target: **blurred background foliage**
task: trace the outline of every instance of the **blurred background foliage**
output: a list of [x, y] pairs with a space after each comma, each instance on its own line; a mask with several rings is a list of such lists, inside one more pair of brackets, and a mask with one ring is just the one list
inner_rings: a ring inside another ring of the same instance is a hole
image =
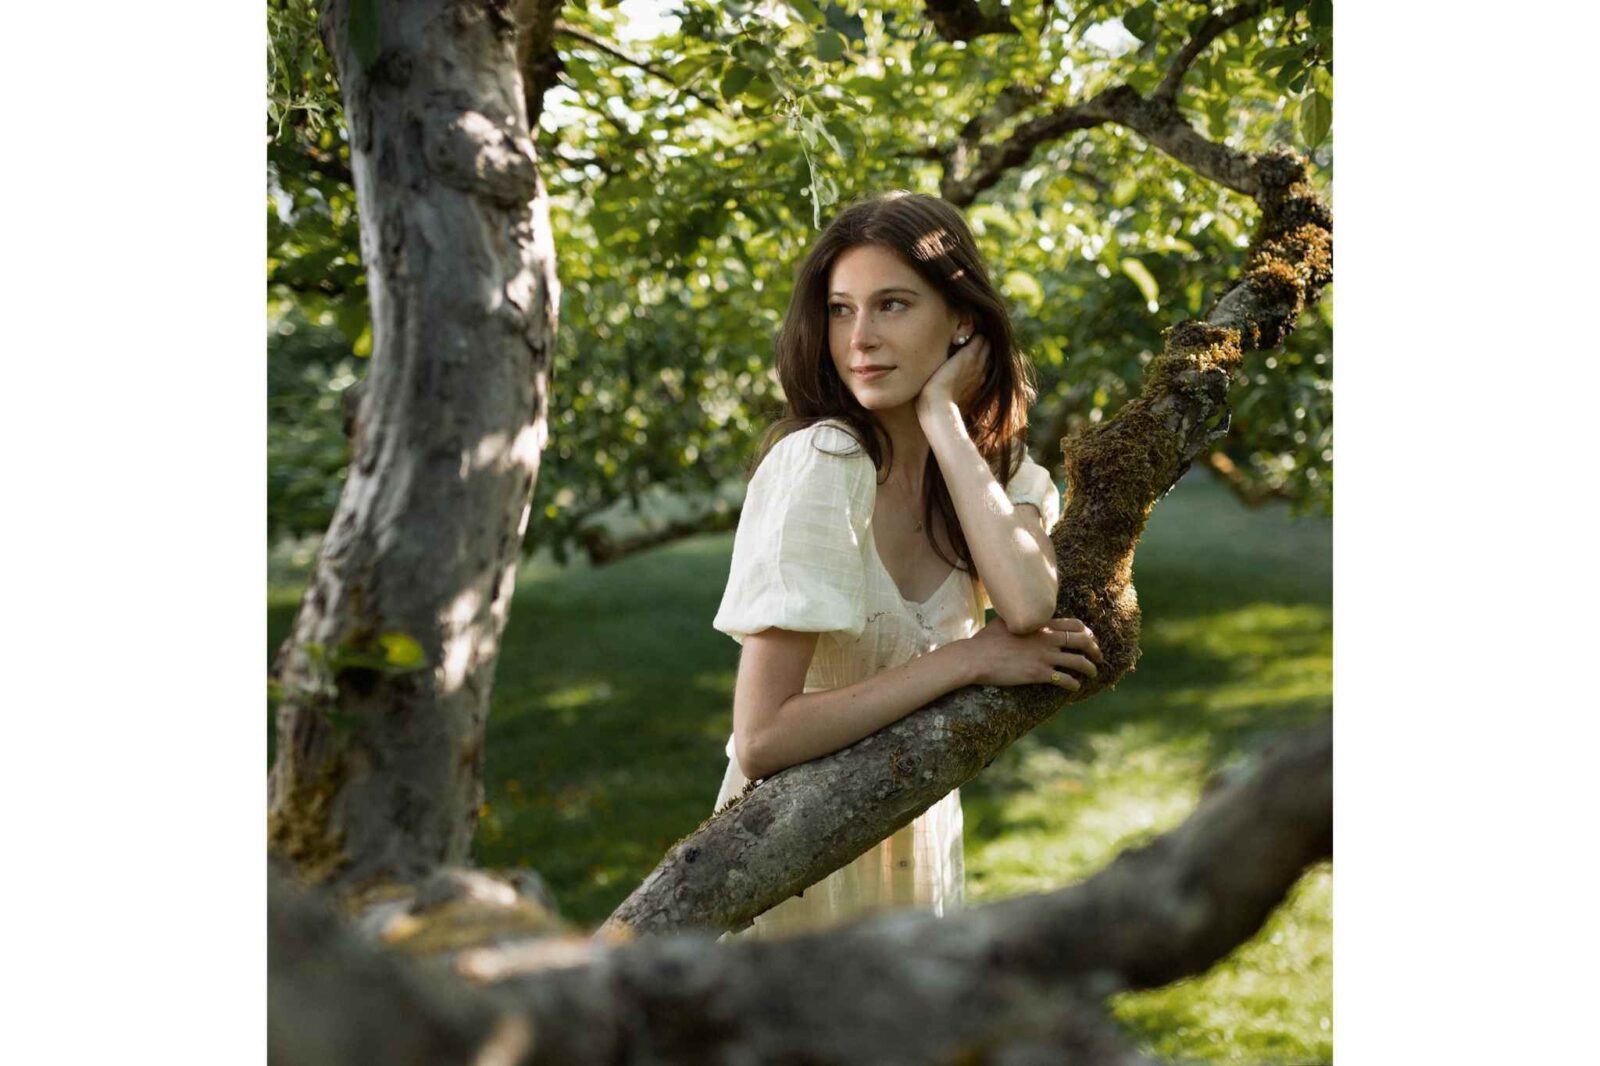
[[[938, 194], [943, 165], [931, 148], [953, 142], [970, 119], [986, 114], [985, 143], [1001, 140], [1019, 123], [1121, 81], [1147, 93], [1212, 6], [1195, 2], [980, 4], [986, 12], [1008, 14], [1019, 32], [951, 43], [938, 36], [920, 3], [569, 0], [561, 14], [562, 84], [548, 94], [536, 137], [552, 202], [562, 299], [549, 431], [525, 546], [567, 556], [587, 527], [668, 497], [692, 515], [728, 509], [757, 438], [782, 405], [769, 357], [798, 259], [840, 203], [897, 187]], [[1105, 125], [1044, 144], [965, 210], [1039, 373], [1031, 450], [1059, 473], [1059, 437], [1112, 415], [1134, 392], [1165, 327], [1203, 313], [1240, 266], [1257, 213], [1253, 201], [1206, 181], [1117, 126]], [[272, 537], [322, 533], [344, 474], [339, 394], [361, 377], [372, 343], [342, 110], [310, 0], [270, 0], [268, 143], [269, 515]], [[1247, 151], [1286, 143], [1311, 156], [1323, 196], [1331, 183], [1331, 3], [1276, 2], [1218, 39], [1191, 68], [1178, 104], [1205, 135]], [[1287, 498], [1297, 512], [1329, 512], [1332, 486], [1331, 289], [1282, 350], [1249, 356], [1220, 462], [1241, 498]]]

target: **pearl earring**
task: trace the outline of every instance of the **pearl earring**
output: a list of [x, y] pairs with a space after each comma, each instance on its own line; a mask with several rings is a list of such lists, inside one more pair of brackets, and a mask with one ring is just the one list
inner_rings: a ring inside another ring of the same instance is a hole
[[969, 338], [964, 336], [956, 338], [954, 342], [958, 347], [966, 344]]

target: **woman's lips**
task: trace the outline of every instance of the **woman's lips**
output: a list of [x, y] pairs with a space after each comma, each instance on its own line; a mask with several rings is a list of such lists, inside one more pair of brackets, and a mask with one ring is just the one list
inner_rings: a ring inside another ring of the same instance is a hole
[[857, 376], [859, 380], [868, 381], [875, 380], [894, 370], [894, 367], [882, 367], [880, 368], [854, 368], [853, 373]]

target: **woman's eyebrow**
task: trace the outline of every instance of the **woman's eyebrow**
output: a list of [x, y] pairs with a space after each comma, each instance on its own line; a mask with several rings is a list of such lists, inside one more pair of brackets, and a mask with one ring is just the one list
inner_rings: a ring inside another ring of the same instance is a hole
[[[913, 295], [920, 295], [919, 291], [914, 289], [905, 287], [889, 287], [877, 291], [871, 294], [872, 297], [880, 296], [891, 293], [903, 292]], [[851, 294], [841, 291], [833, 291], [829, 296], [842, 296], [849, 297]]]

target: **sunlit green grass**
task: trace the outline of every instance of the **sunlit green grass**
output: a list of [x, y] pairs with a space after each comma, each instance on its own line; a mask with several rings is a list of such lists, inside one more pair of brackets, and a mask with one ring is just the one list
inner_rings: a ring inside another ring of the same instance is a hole
[[[964, 790], [970, 899], [991, 900], [1058, 887], [1090, 876], [1120, 851], [1173, 827], [1192, 811], [1208, 774], [1250, 754], [1276, 731], [1323, 720], [1331, 711], [1331, 528], [1327, 520], [1290, 521], [1281, 510], [1246, 511], [1210, 481], [1190, 478], [1158, 506], [1135, 559], [1135, 580], [1144, 614], [1143, 654], [1137, 669], [1108, 694], [1062, 713], [1029, 734]], [[1299, 1064], [1332, 1061], [1331, 866], [1310, 874], [1259, 936], [1202, 978], [1115, 1000], [1116, 1013], [1149, 1052], [1180, 1060]]]
[[[1327, 520], [1290, 521], [1280, 509], [1246, 511], [1210, 481], [1193, 474], [1158, 506], [1135, 561], [1135, 578], [1144, 615], [1143, 658], [1115, 690], [1061, 714], [1032, 732], [964, 789], [969, 900], [979, 902], [1058, 888], [1090, 876], [1121, 850], [1177, 825], [1192, 809], [1210, 772], [1248, 755], [1276, 731], [1325, 719], [1331, 708], [1331, 537]], [[533, 866], [548, 879], [568, 917], [596, 924], [646, 875], [669, 845], [710, 813], [723, 770], [738, 646], [710, 628], [727, 572], [732, 534], [697, 537], [599, 570], [528, 566], [519, 583], [497, 673], [486, 765], [487, 813], [480, 823], [474, 858], [486, 866]], [[1331, 869], [1311, 873], [1260, 935], [1204, 977], [1114, 1001], [1116, 1015], [1147, 1051], [1176, 1060], [1297, 1064], [1331, 1061]], [[297, 593], [291, 587], [273, 593], [269, 618], [273, 645], [286, 633]]]

